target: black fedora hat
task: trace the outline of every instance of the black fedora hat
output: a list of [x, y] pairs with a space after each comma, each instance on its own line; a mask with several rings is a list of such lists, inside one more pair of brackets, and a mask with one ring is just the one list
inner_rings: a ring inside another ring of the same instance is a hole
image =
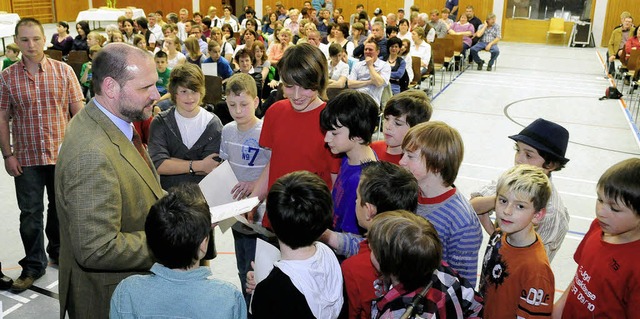
[[553, 155], [562, 161], [562, 164], [566, 164], [569, 160], [565, 156], [569, 138], [569, 132], [563, 127], [553, 122], [540, 118], [538, 118], [522, 130], [519, 134], [510, 136], [508, 137], [515, 141], [520, 141], [537, 149]]

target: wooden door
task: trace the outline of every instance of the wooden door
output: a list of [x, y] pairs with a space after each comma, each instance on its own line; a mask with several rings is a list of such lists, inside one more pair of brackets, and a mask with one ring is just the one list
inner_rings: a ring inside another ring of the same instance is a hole
[[32, 17], [39, 20], [42, 23], [52, 23], [54, 20], [54, 12], [53, 5], [51, 0], [13, 0], [12, 5], [13, 12], [18, 14], [21, 17]]

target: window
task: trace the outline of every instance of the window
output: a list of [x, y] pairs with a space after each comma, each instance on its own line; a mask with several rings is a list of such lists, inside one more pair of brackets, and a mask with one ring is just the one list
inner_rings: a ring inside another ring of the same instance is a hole
[[591, 5], [591, 0], [507, 0], [507, 8], [505, 13], [507, 18], [534, 19], [545, 20], [554, 17], [561, 17], [568, 21], [575, 19], [588, 19], [590, 15]]

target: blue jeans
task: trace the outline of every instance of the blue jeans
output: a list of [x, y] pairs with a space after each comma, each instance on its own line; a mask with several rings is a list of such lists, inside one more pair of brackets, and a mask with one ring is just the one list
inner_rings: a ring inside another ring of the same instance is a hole
[[[54, 185], [55, 165], [22, 167], [23, 171], [22, 175], [14, 178], [17, 200], [20, 211], [20, 233], [26, 255], [20, 262], [23, 276], [38, 276], [44, 273], [48, 263], [47, 253], [54, 259], [59, 258], [60, 239], [59, 224], [56, 209]], [[46, 227], [43, 232], [44, 216], [44, 191], [46, 187], [48, 202]], [[45, 253], [44, 240], [45, 231], [49, 242]]]
[[237, 267], [241, 284], [241, 290], [246, 299], [247, 305], [252, 295], [246, 294], [246, 281], [247, 273], [251, 268], [251, 262], [255, 259], [256, 243], [258, 236], [257, 234], [251, 235], [244, 234], [232, 229], [236, 254]]
[[[485, 49], [488, 44], [488, 43], [479, 41], [479, 42], [472, 46], [470, 50], [470, 54], [476, 64], [484, 63], [484, 61], [479, 57], [478, 52]], [[490, 49], [491, 57], [488, 63], [488, 66], [493, 66], [494, 63], [499, 54], [499, 49], [497, 45], [493, 45]]]

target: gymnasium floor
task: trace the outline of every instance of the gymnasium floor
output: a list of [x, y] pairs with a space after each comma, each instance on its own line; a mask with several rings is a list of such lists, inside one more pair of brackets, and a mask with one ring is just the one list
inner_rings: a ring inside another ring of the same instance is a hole
[[[640, 156], [640, 146], [636, 129], [630, 126], [620, 101], [599, 101], [609, 83], [603, 77], [601, 59], [598, 52], [603, 53], [604, 49], [580, 48], [510, 43], [500, 43], [501, 55], [495, 72], [468, 69], [443, 90], [434, 94], [434, 114], [432, 119], [446, 122], [459, 130], [465, 142], [465, 157], [456, 184], [463, 193], [468, 194], [494, 179], [513, 164], [513, 143], [507, 136], [517, 133], [536, 118], [543, 117], [561, 124], [570, 131], [570, 141], [567, 157], [571, 160], [562, 171], [553, 174], [553, 181], [571, 215], [570, 230], [561, 249], [552, 263], [556, 281], [556, 299], [571, 281], [576, 268], [572, 255], [594, 217], [595, 198], [595, 185], [600, 175], [610, 166], [626, 158]], [[58, 287], [56, 267], [48, 267], [46, 275], [37, 281], [32, 289], [17, 295], [0, 291], [1, 313], [6, 319], [19, 318], [57, 318], [59, 309], [57, 298]], [[18, 228], [19, 213], [15, 197], [13, 180], [4, 172], [0, 172], [0, 244], [0, 259], [5, 273], [13, 278], [19, 277], [20, 269], [17, 262], [23, 254]], [[211, 265], [215, 277], [240, 285], [236, 272], [232, 237], [230, 233], [222, 234], [217, 229], [216, 240], [218, 255]], [[54, 25], [47, 25], [46, 31], [48, 39], [55, 30]], [[483, 245], [480, 252], [482, 257], [485, 249]]]

